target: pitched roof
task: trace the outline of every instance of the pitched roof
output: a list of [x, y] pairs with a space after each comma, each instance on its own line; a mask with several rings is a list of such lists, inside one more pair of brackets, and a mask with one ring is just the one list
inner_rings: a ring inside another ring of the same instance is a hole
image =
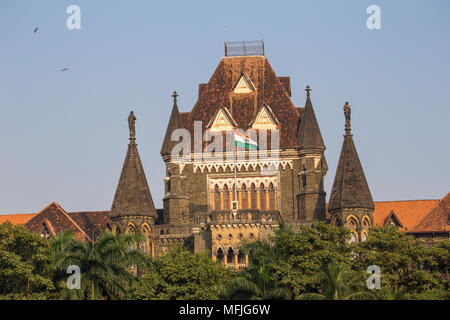
[[130, 141], [127, 152], [116, 191], [111, 210], [111, 217], [118, 216], [148, 216], [157, 218], [157, 214], [155, 209], [154, 204], [147, 181], [140, 157], [138, 152], [137, 145], [131, 138]]
[[373, 213], [373, 222], [375, 227], [381, 227], [385, 225], [385, 221], [389, 218], [391, 212], [394, 211], [396, 216], [401, 224], [403, 225], [404, 231], [411, 231], [413, 228], [439, 201], [438, 199], [433, 199], [431, 200], [417, 200], [395, 201], [380, 201], [374, 202], [375, 207]]
[[[290, 98], [290, 92], [286, 91], [290, 88], [290, 80], [286, 77], [278, 78], [265, 56], [240, 56], [238, 57], [223, 57], [219, 64], [208, 82], [199, 85], [199, 93], [197, 102], [187, 115], [181, 114], [181, 124], [193, 135], [194, 121], [201, 121], [204, 129], [216, 113], [218, 108], [223, 107], [227, 108], [240, 129], [247, 130], [251, 122], [255, 117], [258, 110], [265, 103], [270, 106], [276, 118], [280, 123], [280, 148], [292, 148], [297, 147], [297, 136], [299, 121], [299, 115]], [[248, 93], [235, 93], [234, 89], [244, 73], [250, 80], [255, 91]], [[168, 129], [173, 126], [169, 120]]]
[[92, 238], [97, 239], [100, 234], [109, 227], [111, 229], [111, 221], [109, 217], [110, 211], [86, 211], [84, 212], [68, 212], [69, 216], [80, 226], [87, 235]]
[[445, 232], [450, 231], [450, 225], [449, 227], [450, 219], [450, 192], [435, 206], [412, 230], [413, 233], [436, 232]]
[[317, 120], [315, 114], [310, 97], [309, 91], [311, 90], [308, 85], [306, 89], [307, 93], [307, 97], [302, 117], [300, 121], [300, 125], [298, 133], [298, 145], [300, 149], [312, 149], [324, 151], [325, 147]]
[[173, 95], [174, 99], [174, 103], [173, 106], [168, 125], [166, 131], [162, 146], [160, 151], [161, 155], [165, 155], [171, 153], [172, 150], [174, 146], [178, 143], [177, 141], [173, 141], [171, 140], [171, 136], [174, 130], [179, 128], [183, 128], [183, 126], [180, 114], [178, 108], [176, 99], [177, 95], [176, 91], [175, 90]]
[[346, 124], [346, 134], [344, 135], [344, 139], [332, 189], [328, 206], [329, 210], [332, 210], [344, 208], [369, 208], [373, 209], [374, 205], [371, 193], [360, 161], [356, 149], [348, 122], [348, 128]]
[[32, 218], [37, 215], [35, 214], [37, 213], [32, 213], [30, 214], [10, 214], [0, 215], [0, 224], [7, 222], [9, 222], [14, 225], [22, 225], [26, 223]]
[[26, 223], [25, 225], [30, 231], [39, 233], [41, 230], [44, 223], [54, 235], [64, 231], [71, 230], [75, 233], [76, 237], [86, 240], [92, 240], [86, 233], [70, 216], [64, 209], [54, 202], [53, 202], [47, 206]]

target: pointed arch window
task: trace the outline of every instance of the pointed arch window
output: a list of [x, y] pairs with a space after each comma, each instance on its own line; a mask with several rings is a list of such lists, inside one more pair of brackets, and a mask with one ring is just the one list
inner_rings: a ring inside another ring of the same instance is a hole
[[224, 201], [224, 210], [229, 210], [230, 208], [230, 193], [227, 185], [224, 185], [223, 193]]
[[255, 184], [252, 183], [251, 186], [251, 207], [252, 209], [256, 209], [257, 207], [257, 193], [256, 189]]
[[218, 185], [215, 185], [214, 190], [214, 210], [220, 210], [220, 193]]
[[262, 210], [266, 210], [266, 197], [263, 183], [261, 183], [260, 186], [259, 191], [260, 189], [260, 209]]
[[51, 234], [46, 224], [44, 223], [43, 222], [41, 229], [41, 231], [40, 236], [45, 239], [49, 239], [51, 236]]
[[246, 187], [245, 183], [244, 185], [243, 183], [241, 191], [242, 195], [242, 207], [243, 209], [247, 209], [248, 205], [248, 197]]
[[270, 210], [275, 210], [275, 205], [274, 188], [273, 183], [270, 183], [269, 188], [269, 202]]

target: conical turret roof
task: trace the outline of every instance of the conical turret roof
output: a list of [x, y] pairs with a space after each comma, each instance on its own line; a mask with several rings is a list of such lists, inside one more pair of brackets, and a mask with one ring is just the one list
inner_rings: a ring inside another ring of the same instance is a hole
[[346, 131], [336, 172], [328, 206], [328, 210], [333, 210], [345, 208], [368, 208], [373, 209], [374, 205], [371, 193], [361, 164], [357, 153], [352, 134], [350, 134], [350, 107], [347, 101], [343, 109], [346, 110]]
[[134, 122], [133, 125], [133, 132], [130, 127], [130, 141], [122, 169], [118, 185], [116, 191], [111, 210], [111, 216], [148, 216], [157, 218], [157, 214], [144, 171], [135, 141], [134, 128]]
[[310, 86], [308, 85], [305, 89], [307, 93], [307, 98], [297, 137], [298, 143], [300, 149], [314, 149], [324, 151], [325, 147], [317, 120], [315, 114], [310, 97]]
[[182, 124], [177, 104], [177, 98], [178, 94], [175, 90], [172, 96], [174, 98], [174, 102], [168, 125], [166, 131], [162, 147], [160, 152], [163, 156], [171, 153], [172, 149], [176, 145], [177, 141], [171, 141], [171, 137], [172, 133], [175, 129], [182, 128]]

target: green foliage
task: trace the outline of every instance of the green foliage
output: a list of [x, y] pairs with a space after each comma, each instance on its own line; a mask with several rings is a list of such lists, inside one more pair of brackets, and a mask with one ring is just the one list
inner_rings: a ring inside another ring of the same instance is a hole
[[321, 289], [322, 293], [304, 293], [298, 296], [299, 299], [304, 300], [352, 300], [373, 299], [374, 295], [366, 288], [364, 279], [361, 273], [353, 271], [347, 263], [338, 263], [334, 260], [333, 260], [324, 267], [322, 274]]
[[248, 253], [251, 258], [249, 265], [246, 269], [237, 274], [236, 278], [233, 278], [228, 287], [221, 292], [221, 297], [225, 299], [238, 299], [261, 300], [272, 300], [291, 299], [291, 294], [290, 290], [275, 279], [270, 276], [273, 271], [273, 267], [277, 260], [277, 256], [271, 241], [265, 240], [258, 240], [245, 243], [241, 246], [241, 251]]
[[384, 288], [391, 288], [395, 291], [401, 289], [412, 298], [419, 298], [429, 294], [430, 290], [436, 291], [443, 290], [448, 283], [443, 276], [446, 267], [448, 273], [448, 243], [444, 242], [440, 244], [435, 248], [430, 248], [421, 244], [419, 240], [398, 231], [395, 227], [389, 226], [389, 227], [370, 230], [368, 239], [364, 242], [354, 244], [353, 249], [355, 253], [355, 258], [353, 261], [353, 267], [357, 270], [363, 270], [370, 265], [378, 265], [381, 270], [381, 286]]
[[153, 260], [146, 271], [144, 276], [135, 283], [134, 288], [130, 295], [131, 299], [192, 299], [190, 300], [218, 299], [220, 288], [228, 283], [234, 271], [227, 269], [218, 263], [211, 260], [210, 255], [205, 252], [194, 254], [181, 246], [177, 246], [172, 248], [165, 254]]
[[[52, 247], [54, 254], [56, 275], [55, 279], [61, 291], [62, 299], [125, 299], [127, 294], [135, 278], [130, 269], [131, 266], [138, 267], [142, 267], [146, 266], [148, 259], [141, 251], [137, 250], [138, 244], [144, 241], [144, 237], [140, 234], [113, 235], [112, 233], [106, 232], [95, 242], [88, 243], [70, 239], [67, 235], [64, 235], [54, 241]], [[81, 289], [68, 289], [65, 281], [67, 277], [66, 270], [71, 265], [75, 265], [79, 267], [81, 272]]]
[[350, 261], [351, 253], [348, 243], [349, 233], [346, 229], [340, 228], [334, 228], [330, 225], [325, 223], [318, 223], [311, 227], [302, 227], [298, 233], [286, 228], [282, 227], [276, 232], [272, 240], [274, 243], [273, 250], [277, 258], [272, 267], [272, 277], [279, 282], [288, 286], [291, 290], [295, 297], [303, 293], [319, 293], [323, 275], [322, 273], [323, 267], [329, 264], [332, 260], [337, 263]]
[[51, 278], [51, 257], [48, 251], [49, 246], [49, 242], [30, 232], [24, 228], [19, 226], [14, 226], [9, 223], [0, 224], [0, 299], [46, 299], [54, 288]]

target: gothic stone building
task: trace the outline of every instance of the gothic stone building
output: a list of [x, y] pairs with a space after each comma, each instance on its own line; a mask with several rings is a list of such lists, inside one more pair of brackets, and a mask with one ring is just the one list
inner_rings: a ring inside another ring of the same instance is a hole
[[[436, 238], [449, 238], [449, 194], [441, 200], [374, 202], [351, 134], [349, 103], [345, 103], [345, 134], [328, 206], [324, 186], [324, 179], [328, 169], [324, 153], [325, 147], [311, 98], [311, 88], [307, 85], [305, 105], [297, 108], [292, 102], [290, 77], [278, 77], [263, 52], [255, 55], [240, 54], [231, 56], [226, 52], [209, 81], [199, 85], [198, 100], [190, 112], [180, 112], [177, 103], [177, 93], [173, 93], [173, 106], [161, 150], [166, 172], [164, 184], [163, 210], [155, 208], [137, 147], [133, 113], [129, 116], [130, 140], [114, 198], [110, 211], [96, 212], [67, 213], [57, 203], [52, 203], [38, 214], [23, 216], [23, 221], [28, 228], [50, 238], [62, 230], [73, 229], [80, 239], [95, 240], [104, 229], [120, 234], [140, 230], [148, 239], [142, 249], [153, 256], [161, 255], [172, 245], [182, 243], [196, 252], [205, 250], [210, 251], [213, 259], [238, 269], [248, 264], [248, 257], [239, 250], [242, 240], [265, 237], [282, 222], [296, 230], [301, 225], [310, 225], [316, 221], [324, 221], [350, 229], [352, 241], [364, 241], [371, 226], [393, 224], [403, 231], [413, 233], [416, 226], [419, 236], [430, 241]], [[258, 151], [234, 149], [233, 134], [236, 129], [255, 132], [259, 145]], [[179, 143], [177, 131], [191, 137], [182, 155], [173, 152]], [[202, 152], [219, 137], [224, 150], [214, 152], [214, 156], [207, 156]], [[208, 139], [208, 135], [214, 135], [215, 139]]]

